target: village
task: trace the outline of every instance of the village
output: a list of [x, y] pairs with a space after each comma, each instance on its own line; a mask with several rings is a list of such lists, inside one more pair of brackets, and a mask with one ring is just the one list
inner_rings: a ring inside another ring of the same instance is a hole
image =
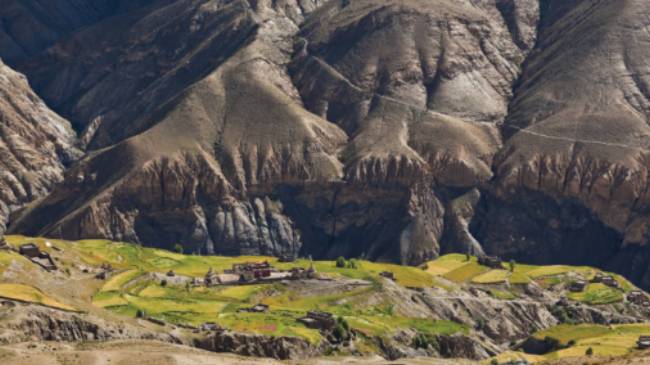
[[[210, 266], [202, 277], [194, 277], [181, 275], [172, 270], [165, 272], [150, 272], [139, 279], [157, 282], [161, 286], [172, 286], [192, 288], [211, 288], [241, 286], [270, 283], [312, 280], [321, 281], [332, 281], [331, 275], [320, 275], [310, 257], [307, 265], [303, 264], [292, 267], [285, 265], [297, 262], [296, 258], [290, 255], [283, 255], [276, 261], [282, 264], [283, 269], [276, 268], [269, 260], [254, 262], [235, 262], [228, 268], [217, 271]], [[596, 272], [589, 280], [579, 276], [566, 284], [565, 290], [570, 293], [583, 293], [590, 284], [600, 284], [624, 293], [624, 300], [628, 303], [643, 308], [650, 308], [650, 300], [645, 293], [639, 290], [624, 291], [621, 285], [613, 275], [600, 272]], [[9, 250], [19, 254], [47, 272], [56, 272], [59, 268], [56, 263], [56, 254], [62, 250], [46, 241], [40, 245], [33, 242], [23, 243], [15, 248], [0, 239], [0, 250]], [[337, 325], [337, 317], [332, 313], [320, 310], [309, 310], [301, 317], [294, 319], [308, 328], [317, 330], [325, 334], [330, 334]], [[80, 272], [94, 275], [95, 279], [105, 281], [124, 272], [106, 262], [95, 268], [85, 267]], [[476, 258], [479, 265], [496, 270], [507, 270], [508, 264], [504, 264], [498, 256], [480, 256]], [[272, 310], [268, 304], [258, 303], [236, 309], [239, 313], [267, 313]], [[195, 332], [218, 332], [224, 329], [217, 323], [208, 321], [196, 327], [185, 326]], [[636, 348], [643, 349], [650, 349], [650, 336], [639, 336]], [[158, 318], [150, 317], [145, 313], [138, 313], [137, 317], [164, 326], [168, 324]], [[395, 273], [388, 271], [376, 272], [379, 277], [396, 282]], [[564, 295], [559, 301], [567, 305], [570, 300]], [[41, 248], [46, 248], [52, 255]]]

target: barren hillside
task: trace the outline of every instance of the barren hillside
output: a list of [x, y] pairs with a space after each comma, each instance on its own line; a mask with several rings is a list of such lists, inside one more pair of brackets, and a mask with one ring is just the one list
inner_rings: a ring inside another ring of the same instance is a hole
[[446, 252], [488, 252], [525, 262], [591, 264], [626, 274], [644, 287], [650, 287], [648, 236], [648, 117], [650, 112], [647, 57], [650, 4], [642, 0], [400, 0], [154, 0], [130, 2], [67, 0], [52, 4], [38, 1], [8, 2], [0, 8], [0, 57], [28, 77], [31, 85], [52, 109], [70, 121], [77, 133], [77, 144], [86, 150], [85, 157], [66, 170], [64, 181], [54, 185], [50, 194], [18, 210], [37, 195], [16, 201], [0, 198], [12, 210], [9, 231], [69, 238], [107, 238], [169, 248], [180, 242], [190, 251], [212, 254], [266, 254], [297, 253], [322, 258], [349, 256], [417, 264]]

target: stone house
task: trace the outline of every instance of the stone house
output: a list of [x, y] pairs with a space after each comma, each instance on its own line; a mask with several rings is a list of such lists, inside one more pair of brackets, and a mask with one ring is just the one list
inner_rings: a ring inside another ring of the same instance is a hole
[[52, 258], [47, 252], [42, 252], [36, 244], [32, 243], [28, 243], [20, 246], [19, 249], [19, 253], [34, 263], [42, 267], [48, 271], [53, 271], [58, 269]]
[[333, 329], [336, 325], [336, 320], [333, 314], [327, 312], [311, 311], [304, 317], [297, 320], [309, 328], [322, 330], [328, 331]]
[[577, 280], [569, 284], [569, 291], [576, 293], [581, 292], [583, 292], [588, 284], [585, 280]]
[[281, 263], [291, 263], [296, 261], [296, 259], [295, 255], [291, 254], [283, 254], [278, 257], [278, 261]]
[[483, 255], [478, 257], [478, 262], [480, 265], [496, 269], [501, 269], [503, 268], [502, 261], [499, 257]]
[[637, 342], [637, 348], [641, 350], [648, 349], [650, 348], [650, 336], [640, 336]]
[[241, 312], [258, 313], [265, 313], [269, 311], [269, 306], [265, 304], [258, 304], [254, 306], [249, 308], [242, 308], [237, 311]]
[[626, 297], [628, 301], [629, 302], [637, 305], [646, 307], [650, 307], [650, 298], [644, 293], [640, 291], [637, 290], [629, 292]]

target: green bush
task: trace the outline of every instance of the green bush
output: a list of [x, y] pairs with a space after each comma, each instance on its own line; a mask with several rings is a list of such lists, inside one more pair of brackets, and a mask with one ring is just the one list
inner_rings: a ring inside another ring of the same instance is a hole
[[412, 339], [412, 347], [416, 349], [427, 349], [430, 347], [437, 349], [438, 345], [437, 339], [434, 335], [419, 333]]
[[344, 257], [338, 257], [336, 261], [336, 267], [339, 268], [345, 268], [346, 266], [346, 261]]
[[592, 348], [590, 346], [586, 351], [586, 353], [585, 351], [586, 356], [592, 356], [594, 352]]
[[182, 254], [184, 253], [184, 249], [182, 245], [180, 244], [176, 244], [174, 247], [174, 251], [180, 254]]
[[576, 345], [576, 341], [572, 339], [573, 340], [569, 340], [567, 344], [567, 346], [572, 347], [570, 346], [574, 346]]
[[337, 320], [337, 323], [332, 332], [332, 335], [336, 341], [340, 343], [347, 341], [352, 337], [349, 324], [344, 318], [339, 317]]

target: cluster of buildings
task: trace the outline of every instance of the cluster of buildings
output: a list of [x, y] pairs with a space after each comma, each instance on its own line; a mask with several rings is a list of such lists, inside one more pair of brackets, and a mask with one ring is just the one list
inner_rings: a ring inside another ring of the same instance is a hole
[[627, 294], [626, 298], [629, 302], [646, 308], [650, 307], [650, 299], [646, 294], [641, 291], [637, 290], [635, 290]]
[[284, 280], [316, 279], [318, 276], [313, 264], [308, 268], [296, 267], [286, 271], [275, 269], [268, 261], [254, 263], [250, 262], [233, 264], [231, 269], [224, 270], [222, 274], [217, 273], [211, 267], [202, 280], [194, 278], [191, 285], [198, 286], [203, 285], [209, 287], [219, 285], [223, 285], [246, 284]]
[[[601, 283], [609, 287], [617, 289], [621, 289], [620, 283], [611, 275], [598, 272], [591, 281], [591, 283]], [[569, 291], [577, 293], [579, 292], [583, 292], [587, 286], [588, 286], [589, 282], [583, 279], [579, 279], [570, 283], [568, 287]]]
[[102, 270], [100, 272], [96, 274], [95, 278], [98, 279], [102, 280], [106, 280], [111, 277], [114, 271], [113, 266], [109, 263], [103, 263], [101, 266], [100, 270]]
[[598, 272], [594, 277], [592, 280], [592, 283], [601, 283], [609, 287], [614, 288], [620, 288], [620, 283], [611, 275]]

